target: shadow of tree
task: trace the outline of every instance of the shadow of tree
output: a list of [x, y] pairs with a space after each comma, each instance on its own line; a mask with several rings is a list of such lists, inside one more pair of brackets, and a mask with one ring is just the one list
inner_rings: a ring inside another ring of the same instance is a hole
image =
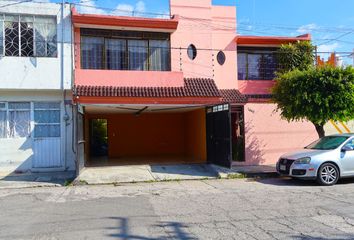
[[[257, 179], [257, 182], [268, 185], [278, 186], [291, 187], [295, 186], [306, 187], [316, 187], [327, 188], [324, 186], [319, 186], [319, 184], [313, 179], [301, 179], [286, 177], [282, 177], [280, 178], [271, 178]], [[342, 178], [344, 179], [340, 179], [336, 185], [343, 185], [354, 184], [354, 178]]]
[[170, 239], [187, 240], [191, 240], [198, 239], [188, 234], [184, 229], [188, 227], [187, 225], [177, 222], [162, 222], [154, 226], [157, 227], [165, 229], [167, 236], [149, 237], [142, 236], [133, 234], [134, 233], [130, 233], [129, 226], [129, 221], [127, 218], [121, 217], [112, 217], [109, 219], [113, 219], [118, 221], [118, 228], [117, 226], [118, 233], [114, 234], [110, 234], [109, 236], [115, 238], [127, 240], [157, 240]]
[[264, 150], [263, 150], [266, 146], [266, 144], [260, 141], [257, 137], [254, 131], [254, 125], [252, 121], [247, 121], [245, 125], [246, 144], [245, 148], [246, 156], [246, 161], [248, 165], [259, 165], [263, 164], [266, 160], [264, 157]]

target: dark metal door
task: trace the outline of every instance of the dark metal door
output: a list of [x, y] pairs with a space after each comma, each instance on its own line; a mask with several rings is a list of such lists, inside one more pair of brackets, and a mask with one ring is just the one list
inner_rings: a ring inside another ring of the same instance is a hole
[[77, 105], [75, 113], [76, 114], [75, 129], [76, 152], [76, 172], [77, 176], [78, 176], [84, 167], [85, 163], [85, 148], [84, 129], [84, 119], [83, 110], [79, 110], [79, 105]]
[[223, 104], [221, 105], [217, 105], [212, 107], [208, 107], [206, 112], [207, 132], [207, 155], [208, 163], [217, 165], [229, 168], [231, 168], [232, 160], [231, 156], [232, 156], [231, 132], [230, 123], [231, 125], [230, 118], [231, 115], [230, 110], [230, 104]]

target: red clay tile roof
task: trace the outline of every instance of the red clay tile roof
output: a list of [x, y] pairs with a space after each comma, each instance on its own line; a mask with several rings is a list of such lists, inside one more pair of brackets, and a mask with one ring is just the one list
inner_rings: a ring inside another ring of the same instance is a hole
[[246, 103], [247, 101], [247, 97], [239, 92], [238, 90], [234, 89], [222, 89], [220, 90], [219, 90], [222, 96], [222, 101], [226, 103]]
[[74, 92], [77, 96], [100, 97], [142, 97], [146, 98], [155, 97], [159, 98], [192, 97], [222, 97], [215, 83], [212, 79], [194, 78], [188, 78], [184, 80], [185, 84], [184, 87], [123, 87], [101, 86], [84, 86], [80, 85], [74, 87]]

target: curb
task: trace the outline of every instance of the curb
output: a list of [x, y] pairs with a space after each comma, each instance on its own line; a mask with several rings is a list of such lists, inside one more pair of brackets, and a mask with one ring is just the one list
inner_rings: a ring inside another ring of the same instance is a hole
[[252, 171], [239, 171], [232, 169], [225, 168], [214, 165], [210, 165], [211, 169], [217, 174], [220, 179], [228, 179], [247, 178], [276, 178], [281, 176], [275, 171], [264, 171], [260, 172]]

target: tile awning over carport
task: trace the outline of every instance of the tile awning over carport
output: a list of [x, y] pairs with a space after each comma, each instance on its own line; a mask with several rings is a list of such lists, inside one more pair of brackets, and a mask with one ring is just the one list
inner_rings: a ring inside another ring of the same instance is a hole
[[184, 100], [184, 102], [189, 101], [188, 99], [198, 99], [199, 102], [204, 102], [209, 104], [214, 103], [216, 104], [221, 103], [247, 103], [247, 98], [236, 89], [225, 89], [219, 90], [216, 85], [213, 79], [203, 78], [184, 78], [184, 86], [180, 87], [138, 87], [104, 86], [100, 86], [78, 85], [74, 86], [73, 92], [76, 99], [77, 100], [84, 98], [88, 98], [103, 99], [107, 98], [124, 99], [126, 104], [127, 99], [153, 99], [157, 100], [166, 99]]
[[219, 90], [222, 96], [222, 102], [225, 103], [247, 103], [248, 100], [246, 96], [242, 94], [239, 90], [233, 89], [222, 89], [220, 90]]
[[184, 87], [123, 87], [101, 86], [83, 86], [81, 85], [75, 86], [74, 92], [76, 96], [99, 97], [133, 97], [140, 98], [138, 97], [149, 98], [169, 98], [192, 97], [215, 97], [219, 98], [222, 97], [215, 83], [212, 79], [194, 78], [188, 78], [184, 80]]

